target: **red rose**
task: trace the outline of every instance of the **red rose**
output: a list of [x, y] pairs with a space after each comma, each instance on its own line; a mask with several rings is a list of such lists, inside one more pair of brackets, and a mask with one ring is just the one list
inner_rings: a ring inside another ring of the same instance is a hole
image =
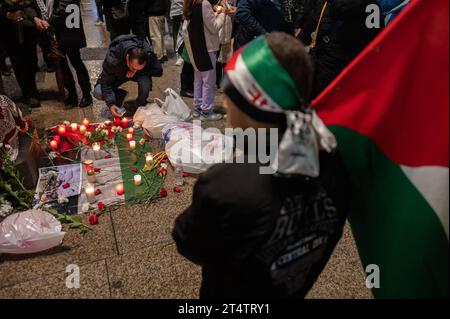
[[118, 117], [114, 117], [114, 122], [115, 126], [118, 126], [120, 123], [120, 118]]
[[22, 136], [25, 136], [27, 132], [27, 129], [25, 128], [21, 128], [20, 131]]
[[55, 135], [53, 138], [53, 140], [57, 142], [59, 144], [61, 140], [60, 137], [61, 136]]
[[102, 211], [105, 209], [105, 204], [103, 202], [99, 202], [97, 205], [99, 210]]
[[96, 189], [95, 191], [95, 195], [97, 196], [103, 193], [102, 192], [100, 189]]
[[93, 213], [89, 218], [89, 222], [91, 225], [95, 225], [98, 224], [99, 220], [98, 219], [98, 215], [97, 217], [96, 213]]
[[157, 174], [158, 177], [163, 176], [165, 176], [167, 174], [167, 170], [163, 168], [159, 168], [161, 169], [158, 169]]
[[28, 127], [32, 127], [33, 125], [33, 121], [31, 119], [27, 119], [26, 121], [28, 125]]
[[138, 169], [136, 168], [131, 168], [131, 171], [134, 172], [138, 172]]
[[70, 184], [69, 183], [65, 183], [63, 186], [64, 189], [66, 189], [70, 187]]
[[176, 193], [180, 193], [181, 191], [180, 187], [176, 186], [173, 188], [173, 191]]
[[189, 173], [185, 172], [183, 172], [182, 177], [189, 177]]
[[112, 158], [112, 156], [108, 154], [109, 155], [105, 155], [104, 158], [104, 159], [108, 159]]
[[94, 172], [96, 173], [100, 173], [101, 171], [101, 169], [96, 167], [95, 169], [94, 167]]
[[168, 194], [167, 190], [164, 188], [163, 187], [160, 191], [160, 196], [162, 197], [166, 197]]

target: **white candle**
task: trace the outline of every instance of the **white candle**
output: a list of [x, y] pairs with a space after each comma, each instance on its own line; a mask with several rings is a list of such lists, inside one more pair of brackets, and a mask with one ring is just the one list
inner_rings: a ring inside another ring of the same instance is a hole
[[136, 142], [133, 140], [128, 142], [130, 143], [129, 144], [130, 150], [135, 150], [136, 146]]
[[146, 156], [146, 164], [147, 166], [151, 166], [153, 163], [153, 154], [149, 153], [147, 153]]
[[77, 127], [78, 127], [77, 123], [72, 123], [71, 126], [72, 131], [75, 132], [77, 131]]
[[92, 204], [93, 203], [96, 201], [95, 196], [95, 189], [93, 184], [89, 183], [85, 185], [85, 191], [88, 202]]
[[92, 146], [93, 152], [94, 150], [94, 156], [96, 160], [101, 159], [101, 155], [100, 151], [101, 147], [99, 143], [93, 143]]
[[118, 196], [120, 196], [124, 194], [124, 188], [123, 184], [120, 184], [116, 185], [116, 192]]
[[135, 175], [134, 178], [134, 183], [136, 186], [141, 185], [142, 181], [142, 179], [141, 175]]
[[86, 126], [85, 125], [81, 125], [80, 128], [80, 133], [84, 135], [86, 132]]
[[87, 173], [87, 179], [89, 183], [95, 183], [96, 181], [96, 176], [94, 171], [91, 171]]

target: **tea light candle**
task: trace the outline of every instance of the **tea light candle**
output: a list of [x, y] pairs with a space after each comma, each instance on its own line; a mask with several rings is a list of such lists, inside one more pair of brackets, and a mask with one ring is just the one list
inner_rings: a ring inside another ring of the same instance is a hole
[[61, 140], [60, 137], [61, 136], [55, 135], [53, 138], [54, 141], [58, 144], [59, 144]]
[[66, 133], [66, 127], [63, 125], [62, 125], [58, 127], [58, 134], [62, 136], [64, 136]]
[[128, 123], [129, 121], [127, 117], [123, 117], [121, 121], [121, 125], [123, 128], [127, 128], [128, 127]]
[[86, 127], [89, 126], [90, 122], [91, 121], [87, 118], [83, 118], [82, 123], [82, 124], [86, 126]]
[[96, 178], [94, 170], [89, 170], [87, 173], [87, 179], [89, 183], [95, 183], [97, 181]]
[[134, 129], [135, 128], [132, 127], [128, 128], [128, 133], [134, 134]]
[[153, 154], [151, 153], [147, 153], [145, 158], [146, 160], [146, 164], [147, 166], [151, 166], [153, 163]]
[[135, 150], [136, 148], [136, 141], [132, 140], [128, 142], [130, 143], [129, 144], [130, 150]]
[[100, 151], [101, 147], [99, 143], [93, 143], [92, 146], [93, 152], [94, 150], [94, 155], [95, 159], [99, 159], [101, 158], [101, 154]]
[[54, 140], [52, 140], [51, 142], [50, 140], [50, 145], [53, 150], [56, 150], [58, 147], [58, 142]]
[[96, 201], [95, 196], [95, 189], [93, 184], [89, 183], [85, 185], [85, 192], [88, 202], [92, 204], [93, 203]]
[[135, 175], [134, 178], [134, 184], [137, 186], [141, 185], [142, 181], [142, 179], [141, 175]]
[[72, 131], [75, 132], [76, 132], [78, 127], [77, 123], [72, 123], [71, 126]]
[[118, 196], [120, 196], [124, 194], [124, 188], [123, 184], [120, 184], [116, 185], [116, 192]]
[[81, 125], [80, 128], [80, 132], [83, 136], [85, 134], [87, 129], [85, 125]]
[[90, 172], [94, 172], [94, 161], [92, 160], [87, 160], [85, 161], [84, 162], [85, 168], [87, 173], [89, 174]]
[[132, 141], [134, 138], [132, 133], [127, 133], [126, 136], [127, 141]]

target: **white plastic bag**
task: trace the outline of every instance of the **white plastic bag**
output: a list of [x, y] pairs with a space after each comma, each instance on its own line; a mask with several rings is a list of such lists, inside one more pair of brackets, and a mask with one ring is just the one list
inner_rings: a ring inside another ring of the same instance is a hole
[[24, 212], [14, 214], [7, 217], [0, 225], [0, 253], [19, 254], [23, 254], [34, 253], [50, 249], [61, 244], [65, 234], [66, 233], [61, 231], [62, 227], [60, 222], [52, 215], [41, 210], [32, 209]]
[[170, 115], [165, 114], [163, 110], [155, 103], [148, 105], [144, 107], [140, 107], [137, 111], [133, 119], [136, 125], [141, 126], [145, 131], [148, 135], [154, 138], [161, 138], [162, 134], [161, 132], [164, 126], [171, 123], [175, 123], [179, 122], [178, 117]]
[[178, 117], [179, 121], [185, 121], [189, 119], [191, 115], [191, 112], [189, 108], [180, 96], [173, 90], [173, 89], [169, 88], [164, 91], [167, 95], [165, 99], [164, 106], [163, 104], [162, 109], [166, 114]]
[[199, 174], [205, 171], [210, 167], [216, 164], [224, 162], [232, 158], [233, 154], [233, 139], [225, 136], [221, 134], [209, 132], [196, 125], [189, 123], [182, 122], [180, 123], [167, 125], [163, 130], [163, 135], [166, 145], [165, 149], [172, 166], [177, 167], [181, 161], [183, 171], [193, 174]]

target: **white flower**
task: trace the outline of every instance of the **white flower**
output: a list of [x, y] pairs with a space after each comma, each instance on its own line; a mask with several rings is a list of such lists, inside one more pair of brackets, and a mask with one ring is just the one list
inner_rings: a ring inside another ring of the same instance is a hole
[[89, 138], [92, 136], [92, 133], [90, 132], [86, 132], [85, 135], [88, 139]]
[[47, 200], [47, 195], [45, 194], [43, 194], [40, 199], [41, 203], [48, 201]]
[[52, 205], [48, 204], [43, 205], [43, 208], [46, 209], [51, 209], [52, 207]]
[[118, 128], [119, 132], [122, 132], [124, 130], [122, 129], [124, 128], [120, 127]]
[[0, 143], [0, 148], [1, 148], [5, 145], [3, 143]]
[[11, 214], [11, 213], [13, 210], [13, 208], [10, 202], [8, 201], [3, 201], [3, 204], [0, 205], [0, 217], [6, 217]]
[[71, 123], [68, 121], [66, 120], [62, 123], [66, 126], [70, 126]]
[[113, 126], [112, 129], [113, 132], [116, 133], [119, 131], [119, 128], [115, 126]]
[[90, 208], [90, 204], [88, 203], [84, 203], [82, 206], [81, 211], [82, 209], [82, 213], [88, 212]]
[[52, 170], [50, 171], [49, 171], [47, 175], [49, 175], [47, 176], [51, 178], [53, 177], [57, 177], [58, 175], [58, 173], [56, 171]]
[[167, 167], [169, 166], [165, 163], [162, 163], [160, 166], [165, 169], [169, 168]]
[[141, 138], [139, 142], [140, 145], [144, 145], [145, 143], [145, 139], [143, 138]]
[[11, 145], [7, 144], [6, 144], [3, 146], [7, 149], [11, 149], [12, 148]]
[[103, 128], [102, 133], [105, 137], [106, 136], [108, 135], [108, 130], [104, 129]]
[[58, 203], [61, 204], [68, 203], [69, 201], [67, 197], [63, 196], [58, 196]]
[[58, 157], [58, 154], [55, 152], [50, 152], [52, 153], [49, 153], [48, 157], [50, 157], [48, 158], [52, 160]]
[[97, 126], [101, 129], [103, 129], [107, 126], [103, 123], [102, 123]]
[[34, 197], [34, 199], [39, 200], [40, 200], [40, 198], [39, 194], [36, 193]]

